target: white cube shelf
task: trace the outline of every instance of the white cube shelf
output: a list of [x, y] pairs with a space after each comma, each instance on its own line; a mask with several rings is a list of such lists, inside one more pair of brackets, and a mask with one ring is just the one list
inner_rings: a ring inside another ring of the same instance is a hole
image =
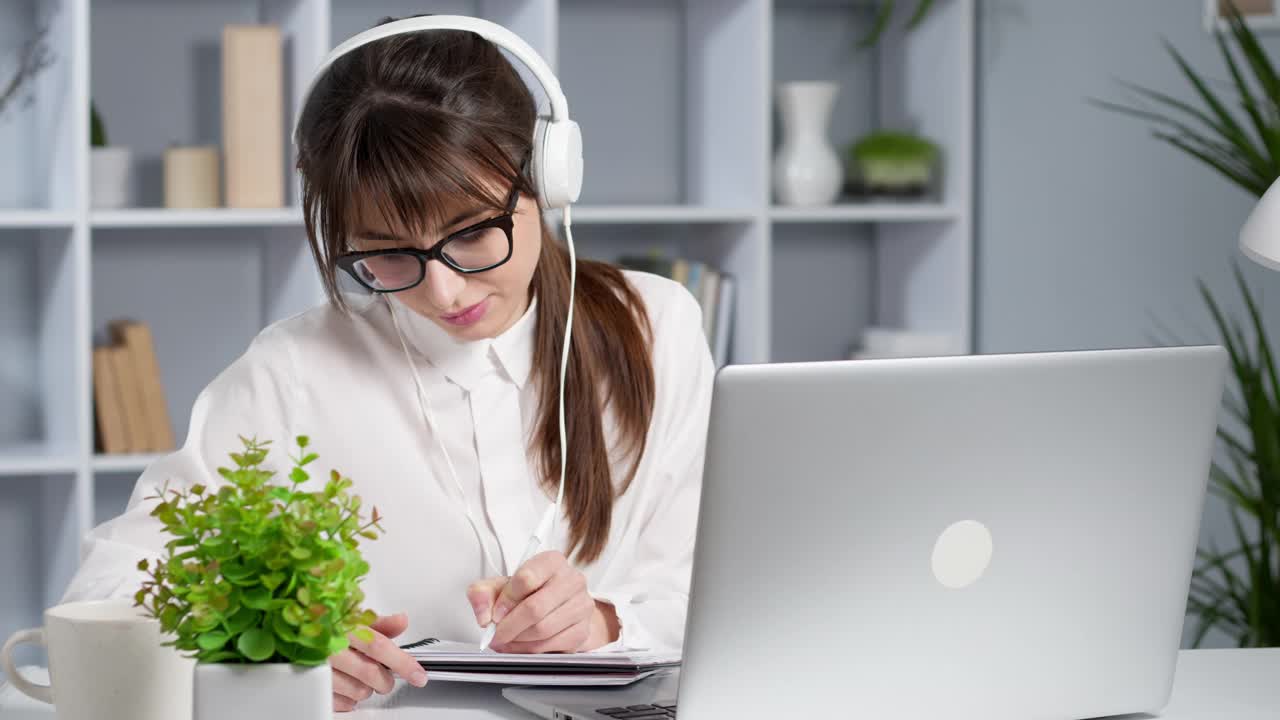
[[[875, 50], [854, 47], [872, 21], [872, 6], [859, 0], [451, 0], [424, 5], [414, 0], [18, 0], [0, 4], [0, 58], [7, 57], [35, 28], [48, 23], [53, 62], [34, 86], [33, 101], [0, 121], [0, 147], [18, 149], [0, 161], [0, 575], [11, 580], [0, 594], [0, 635], [38, 621], [40, 609], [54, 602], [79, 561], [78, 541], [93, 524], [119, 511], [152, 455], [104, 456], [94, 452], [91, 351], [112, 318], [130, 315], [151, 325], [175, 434], [182, 441], [195, 396], [267, 323], [325, 301], [305, 240], [291, 150], [281, 160], [289, 178], [284, 209], [163, 209], [161, 155], [167, 145], [220, 143], [220, 32], [226, 23], [277, 23], [285, 37], [286, 141], [309, 75], [333, 45], [385, 17], [429, 12], [478, 15], [506, 25], [526, 39], [556, 69], [585, 141], [585, 188], [573, 214], [580, 255], [606, 259], [655, 251], [711, 262], [738, 279], [731, 362], [843, 359], [868, 325], [951, 333], [957, 352], [971, 352], [972, 167], [975, 0], [938, 0], [923, 25], [906, 34], [899, 15]], [[877, 127], [915, 129], [943, 148], [939, 195], [914, 202], [862, 202], [846, 197], [830, 207], [779, 207], [771, 191], [771, 164], [780, 129], [773, 103], [778, 82], [829, 79], [840, 84], [828, 137], [838, 149]], [[131, 147], [137, 164], [136, 208], [94, 209], [89, 199], [89, 101], [100, 109], [111, 144]]]

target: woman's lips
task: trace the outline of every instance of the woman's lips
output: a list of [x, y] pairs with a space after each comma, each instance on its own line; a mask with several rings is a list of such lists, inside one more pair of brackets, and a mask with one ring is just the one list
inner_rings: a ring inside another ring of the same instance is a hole
[[457, 313], [442, 315], [441, 319], [445, 322], [456, 327], [463, 327], [471, 325], [479, 321], [484, 316], [487, 309], [487, 298]]

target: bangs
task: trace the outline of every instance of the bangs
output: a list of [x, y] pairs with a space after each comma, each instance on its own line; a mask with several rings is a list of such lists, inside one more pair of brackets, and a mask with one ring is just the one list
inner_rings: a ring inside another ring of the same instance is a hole
[[315, 215], [330, 259], [349, 250], [349, 235], [356, 227], [362, 208], [375, 210], [390, 226], [403, 228], [418, 238], [441, 230], [458, 211], [504, 211], [513, 185], [528, 193], [520, 162], [487, 137], [494, 128], [474, 128], [445, 113], [416, 111], [398, 103], [377, 103], [376, 99], [364, 108], [353, 108], [334, 126], [330, 144], [311, 156], [313, 172], [308, 174], [305, 207], [309, 225]]

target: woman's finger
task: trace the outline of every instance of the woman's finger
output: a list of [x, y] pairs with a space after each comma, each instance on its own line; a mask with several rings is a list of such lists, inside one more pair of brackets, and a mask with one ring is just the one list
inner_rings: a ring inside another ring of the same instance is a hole
[[585, 577], [565, 565], [565, 571], [553, 577], [538, 590], [524, 599], [499, 621], [492, 644], [501, 647], [514, 639], [557, 609], [575, 596], [587, 594]]
[[388, 694], [394, 687], [394, 679], [389, 671], [382, 665], [354, 650], [348, 649], [337, 654], [330, 658], [330, 665], [335, 671], [339, 671], [353, 678], [359, 682], [382, 694]]
[[544, 617], [533, 624], [514, 638], [511, 642], [533, 642], [547, 640], [576, 624], [589, 620], [594, 609], [594, 600], [586, 593], [574, 595]]
[[375, 689], [338, 669], [332, 669], [332, 687], [333, 693], [349, 699], [355, 704], [372, 696]]
[[508, 582], [508, 577], [485, 578], [472, 584], [467, 591], [467, 596], [480, 627], [485, 627], [491, 622], [493, 608], [502, 589]]
[[567, 652], [577, 652], [586, 644], [590, 633], [590, 622], [588, 620], [572, 625], [549, 639], [527, 642], [510, 642], [501, 649], [505, 653], [531, 654], [536, 653]]
[[349, 712], [355, 709], [355, 703], [348, 698], [335, 693], [333, 695], [333, 707], [335, 712]]
[[493, 615], [494, 622], [501, 623], [507, 614], [528, 597], [536, 592], [562, 569], [568, 567], [567, 561], [564, 555], [557, 551], [548, 551], [536, 555], [518, 569], [503, 588], [495, 604]]
[[402, 613], [398, 613], [390, 616], [379, 616], [375, 622], [369, 626], [372, 630], [383, 635], [388, 638], [393, 638], [398, 636], [406, 630], [408, 625], [408, 619], [406, 614]]
[[371, 660], [384, 666], [417, 687], [423, 687], [428, 679], [426, 673], [416, 660], [382, 633], [375, 631], [372, 642], [367, 642], [353, 635], [351, 646]]

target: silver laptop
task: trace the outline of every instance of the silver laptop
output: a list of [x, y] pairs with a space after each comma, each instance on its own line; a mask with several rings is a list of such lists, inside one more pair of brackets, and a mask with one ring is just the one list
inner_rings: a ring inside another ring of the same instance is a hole
[[876, 718], [1063, 720], [1160, 710], [1170, 695], [1225, 376], [1226, 353], [1210, 346], [727, 367], [716, 378], [682, 668], [679, 679], [668, 677], [613, 690], [507, 689], [509, 700], [549, 718], [706, 718], [830, 716]]

